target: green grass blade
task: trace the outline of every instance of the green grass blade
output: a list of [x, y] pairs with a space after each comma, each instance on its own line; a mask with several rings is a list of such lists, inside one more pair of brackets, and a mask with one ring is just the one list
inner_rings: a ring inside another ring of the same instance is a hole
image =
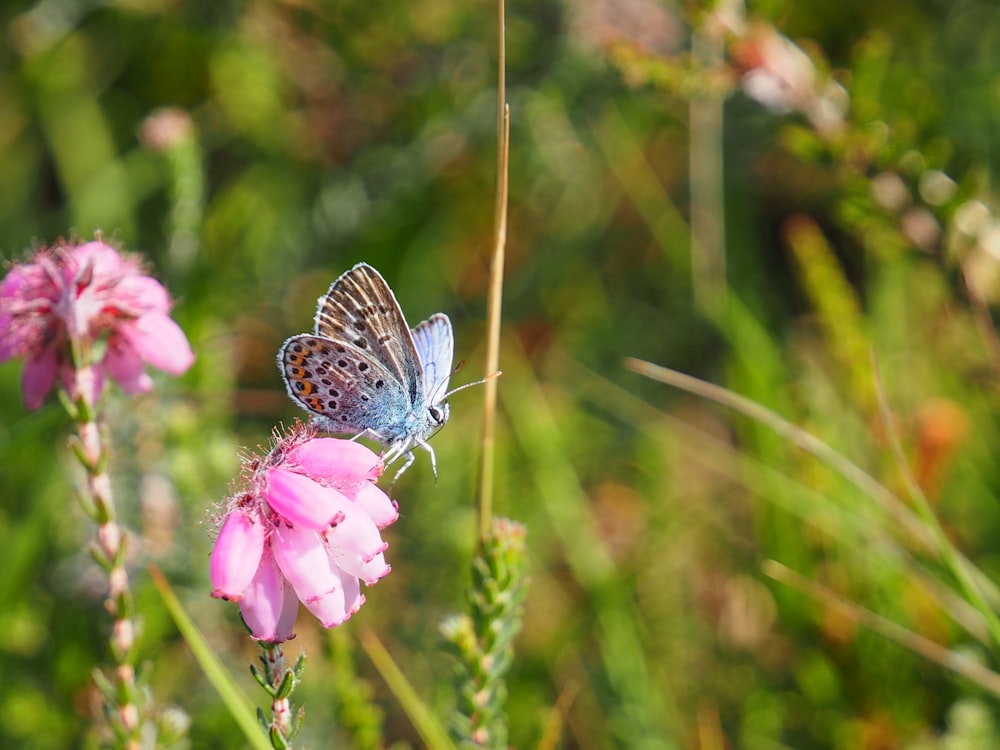
[[149, 571], [159, 593], [178, 628], [207, 677], [213, 685], [252, 747], [256, 750], [272, 750], [271, 745], [261, 732], [256, 719], [254, 706], [237, 684], [207, 643], [175, 595], [166, 579], [156, 566], [150, 566]]
[[398, 701], [422, 739], [426, 747], [432, 750], [457, 750], [445, 729], [422, 700], [376, 635], [370, 630], [362, 628], [358, 635], [360, 643]]

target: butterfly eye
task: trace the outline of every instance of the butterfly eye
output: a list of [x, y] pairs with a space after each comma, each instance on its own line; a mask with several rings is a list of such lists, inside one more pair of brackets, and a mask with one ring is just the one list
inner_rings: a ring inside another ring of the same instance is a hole
[[436, 405], [429, 407], [429, 413], [433, 420], [439, 425], [443, 425], [447, 419], [447, 415], [446, 410]]

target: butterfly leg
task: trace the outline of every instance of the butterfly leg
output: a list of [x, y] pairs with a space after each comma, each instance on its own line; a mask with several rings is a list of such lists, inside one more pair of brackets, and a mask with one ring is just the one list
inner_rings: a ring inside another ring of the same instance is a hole
[[387, 466], [393, 463], [405, 454], [409, 453], [410, 441], [403, 440], [389, 444], [382, 456], [383, 465]]
[[435, 479], [435, 482], [437, 482], [438, 477], [436, 465], [436, 456], [434, 451], [430, 444], [426, 442], [421, 442], [420, 445], [429, 453], [430, 457], [433, 475]]
[[402, 467], [398, 471], [393, 478], [390, 487], [394, 485], [413, 463], [416, 457], [412, 450], [411, 450], [406, 453], [406, 459]]
[[[416, 440], [416, 444], [424, 449], [429, 453], [431, 462], [432, 470], [436, 483], [438, 478], [436, 463], [436, 455], [430, 444], [424, 440]], [[412, 451], [410, 455], [411, 456], [410, 461], [412, 461]]]
[[[401, 456], [405, 455], [406, 459], [403, 465], [395, 475], [390, 486], [394, 485], [403, 474], [414, 462], [416, 457], [412, 449], [410, 449], [410, 443], [402, 443], [397, 446], [392, 447], [383, 458], [387, 465]], [[430, 455], [433, 474], [436, 482], [438, 478], [436, 466], [436, 456], [432, 447], [426, 441], [418, 441], [416, 444], [425, 449]]]

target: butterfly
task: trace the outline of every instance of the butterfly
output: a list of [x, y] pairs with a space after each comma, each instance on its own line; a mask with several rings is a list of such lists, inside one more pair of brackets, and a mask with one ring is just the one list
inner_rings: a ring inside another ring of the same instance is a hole
[[284, 342], [276, 359], [290, 397], [313, 415], [313, 422], [323, 432], [371, 437], [384, 445], [383, 461], [386, 466], [406, 454], [406, 461], [393, 480], [397, 480], [415, 460], [413, 448], [419, 445], [430, 453], [433, 475], [437, 476], [436, 457], [427, 439], [445, 424], [449, 418], [448, 389], [454, 353], [454, 337], [450, 319], [443, 313], [435, 314], [410, 330], [393, 292], [381, 274], [367, 263], [359, 263], [335, 280], [325, 295], [318, 300], [314, 333], [293, 336]]

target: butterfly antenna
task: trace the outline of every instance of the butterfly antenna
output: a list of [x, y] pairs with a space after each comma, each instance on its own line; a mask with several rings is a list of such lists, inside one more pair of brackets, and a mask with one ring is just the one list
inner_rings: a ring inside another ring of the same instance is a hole
[[493, 373], [479, 380], [464, 384], [447, 392], [441, 399], [445, 399], [458, 392], [474, 386], [481, 385], [502, 375], [502, 371], [498, 370]]

